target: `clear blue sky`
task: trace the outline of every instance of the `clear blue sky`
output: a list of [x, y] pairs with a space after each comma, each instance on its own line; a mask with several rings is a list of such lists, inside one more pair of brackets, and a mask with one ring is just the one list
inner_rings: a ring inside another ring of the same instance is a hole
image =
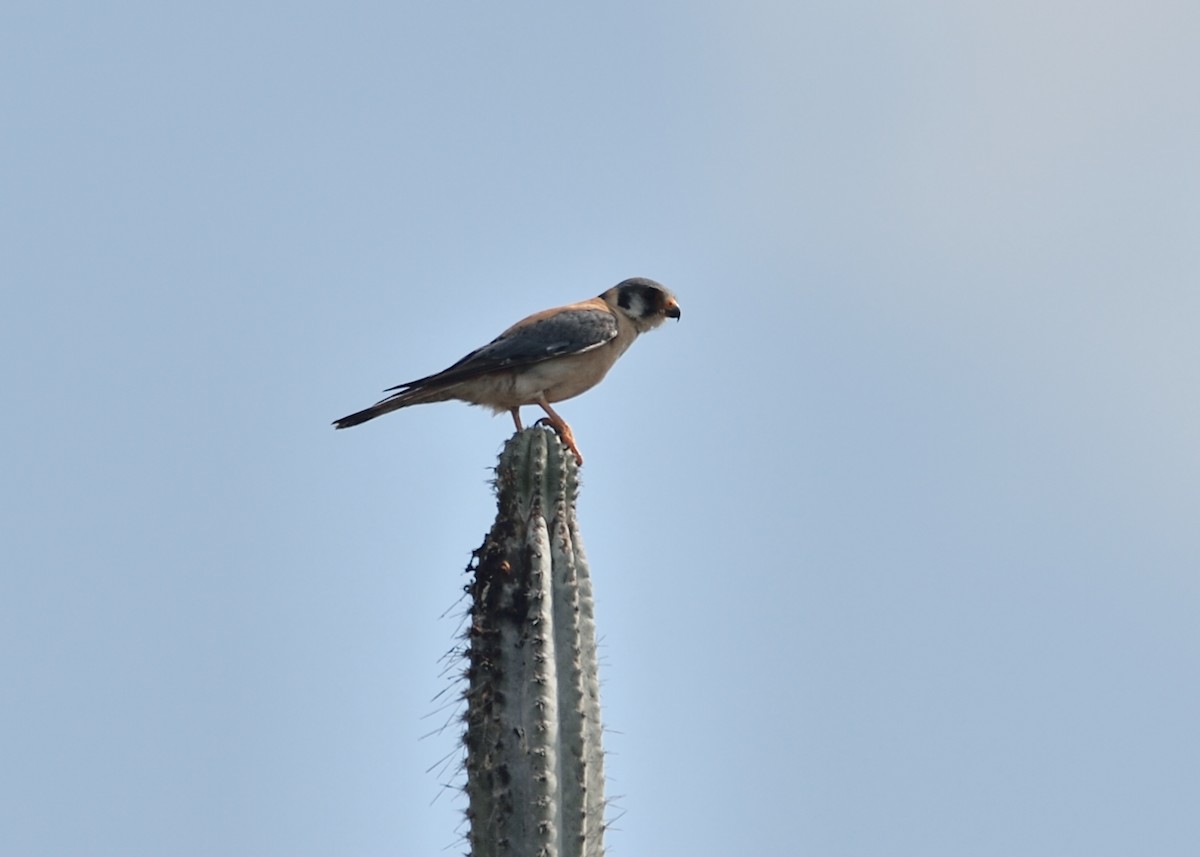
[[6, 855], [438, 855], [463, 851], [456, 712], [436, 697], [451, 681], [466, 564], [492, 520], [489, 474], [511, 423], [457, 404], [420, 407], [344, 433], [328, 425], [391, 385], [444, 367], [530, 311], [590, 296], [630, 275], [653, 276], [678, 292], [684, 319], [638, 341], [602, 386], [562, 406], [587, 456], [580, 520], [596, 580], [611, 793], [623, 812], [608, 845], [624, 857], [780, 854], [1040, 857], [1193, 854], [1200, 834], [1200, 270], [1200, 10], [1190, 3], [604, 3], [50, 3], [13, 0], [0, 13], [0, 369], [6, 418], [0, 424], [0, 853]]

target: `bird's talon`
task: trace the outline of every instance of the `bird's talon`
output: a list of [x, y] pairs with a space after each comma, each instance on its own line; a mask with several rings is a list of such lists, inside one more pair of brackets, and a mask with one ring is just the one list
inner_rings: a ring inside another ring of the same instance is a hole
[[555, 420], [549, 417], [543, 417], [536, 421], [535, 426], [547, 426], [553, 429], [560, 440], [570, 451], [576, 459], [577, 466], [581, 466], [583, 462], [583, 457], [577, 446], [572, 432], [570, 428], [566, 423]]

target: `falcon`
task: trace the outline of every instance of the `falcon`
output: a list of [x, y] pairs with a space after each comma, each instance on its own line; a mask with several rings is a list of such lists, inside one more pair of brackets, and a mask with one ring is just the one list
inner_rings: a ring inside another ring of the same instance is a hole
[[417, 404], [455, 400], [489, 408], [495, 413], [509, 411], [519, 432], [523, 428], [519, 410], [524, 405], [538, 405], [548, 416], [538, 422], [550, 424], [581, 466], [584, 460], [569, 425], [550, 405], [580, 395], [600, 382], [618, 359], [640, 334], [656, 328], [668, 318], [679, 320], [682, 312], [671, 291], [653, 280], [639, 277], [623, 281], [592, 299], [538, 312], [516, 323], [486, 345], [474, 350], [446, 370], [384, 390], [393, 394], [370, 407], [334, 421], [337, 430], [355, 426], [395, 410]]

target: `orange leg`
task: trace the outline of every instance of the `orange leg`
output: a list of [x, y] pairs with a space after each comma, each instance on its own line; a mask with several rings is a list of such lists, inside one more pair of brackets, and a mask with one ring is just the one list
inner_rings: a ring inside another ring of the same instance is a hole
[[570, 426], [552, 408], [543, 396], [538, 399], [537, 404], [545, 410], [548, 415], [548, 419], [538, 420], [539, 424], [545, 423], [551, 426], [557, 433], [560, 439], [570, 450], [575, 456], [577, 465], [581, 466], [583, 462], [583, 457], [577, 446]]
[[522, 432], [523, 427], [519, 412], [519, 407], [512, 407], [510, 411], [514, 421], [517, 432]]

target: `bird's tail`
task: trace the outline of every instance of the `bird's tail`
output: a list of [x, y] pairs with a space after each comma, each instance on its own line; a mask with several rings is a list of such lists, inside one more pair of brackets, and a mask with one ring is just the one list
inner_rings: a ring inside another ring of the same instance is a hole
[[413, 405], [444, 400], [450, 398], [443, 390], [417, 389], [404, 390], [386, 398], [367, 408], [336, 420], [332, 425], [337, 429], [343, 429], [358, 425], [395, 410]]

